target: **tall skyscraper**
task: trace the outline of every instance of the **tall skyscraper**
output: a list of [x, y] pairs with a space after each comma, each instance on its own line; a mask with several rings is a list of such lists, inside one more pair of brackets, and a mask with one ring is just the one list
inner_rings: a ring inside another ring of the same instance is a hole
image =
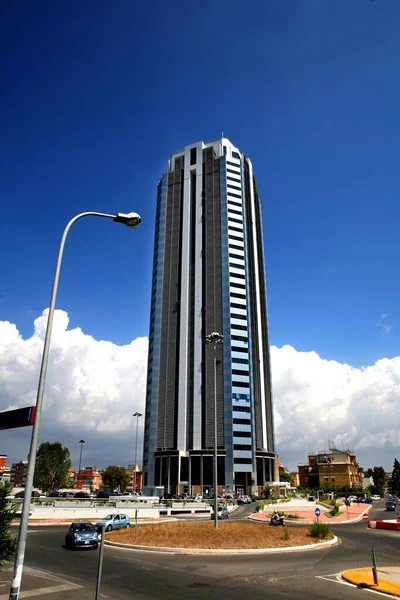
[[[268, 482], [278, 479], [278, 467], [274, 444], [270, 367], [261, 208], [251, 162], [225, 137], [208, 143], [199, 142], [171, 155], [167, 172], [161, 178], [158, 185], [149, 339], [143, 468], [145, 487], [163, 486], [170, 493], [201, 493], [206, 496], [212, 494], [215, 414], [215, 396], [217, 400], [218, 492], [242, 488], [246, 493], [255, 492]], [[215, 364], [213, 344], [206, 345], [206, 336], [216, 331], [224, 336], [223, 344], [216, 346]]]

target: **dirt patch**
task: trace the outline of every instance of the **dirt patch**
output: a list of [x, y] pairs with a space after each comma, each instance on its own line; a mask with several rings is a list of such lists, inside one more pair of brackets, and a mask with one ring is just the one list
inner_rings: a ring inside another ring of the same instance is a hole
[[[213, 549], [251, 549], [274, 548], [317, 544], [321, 541], [311, 537], [307, 528], [274, 527], [252, 523], [239, 523], [223, 522], [219, 523], [218, 529], [214, 529], [214, 523], [188, 523], [177, 522], [142, 526], [118, 531], [113, 531], [105, 536], [108, 541], [137, 545], [161, 547]], [[328, 540], [334, 537], [330, 532], [324, 540]]]

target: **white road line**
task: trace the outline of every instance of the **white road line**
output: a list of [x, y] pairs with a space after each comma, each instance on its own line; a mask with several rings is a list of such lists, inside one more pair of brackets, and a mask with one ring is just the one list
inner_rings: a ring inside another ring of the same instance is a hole
[[[19, 596], [21, 598], [29, 598], [37, 596], [41, 596], [47, 594], [55, 593], [60, 592], [76, 589], [82, 587], [77, 585], [69, 584], [63, 584], [65, 585], [60, 585], [41, 588], [37, 589], [22, 591]], [[9, 600], [9, 594], [5, 595], [1, 595], [0, 600]]]

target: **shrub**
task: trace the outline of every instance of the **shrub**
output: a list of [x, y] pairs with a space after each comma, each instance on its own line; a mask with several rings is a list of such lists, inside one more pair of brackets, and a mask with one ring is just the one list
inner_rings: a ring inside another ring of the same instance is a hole
[[309, 528], [309, 532], [311, 536], [312, 537], [316, 538], [323, 539], [329, 534], [330, 530], [330, 525], [326, 523], [322, 523], [320, 522], [314, 521], [313, 525]]
[[264, 509], [264, 504], [262, 503], [260, 503], [256, 505], [255, 510], [257, 512], [262, 512]]
[[297, 514], [288, 514], [287, 513], [286, 518], [291, 519], [300, 519], [300, 516]]
[[286, 528], [288, 527], [284, 527], [283, 535], [283, 539], [284, 541], [288, 541], [290, 538], [290, 533], [288, 529]]

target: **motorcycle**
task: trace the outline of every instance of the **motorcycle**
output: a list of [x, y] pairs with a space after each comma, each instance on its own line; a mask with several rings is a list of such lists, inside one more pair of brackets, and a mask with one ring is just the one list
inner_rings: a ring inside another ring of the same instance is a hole
[[269, 524], [272, 525], [276, 526], [280, 525], [284, 526], [285, 524], [285, 519], [283, 515], [282, 516], [275, 512], [272, 516]]

